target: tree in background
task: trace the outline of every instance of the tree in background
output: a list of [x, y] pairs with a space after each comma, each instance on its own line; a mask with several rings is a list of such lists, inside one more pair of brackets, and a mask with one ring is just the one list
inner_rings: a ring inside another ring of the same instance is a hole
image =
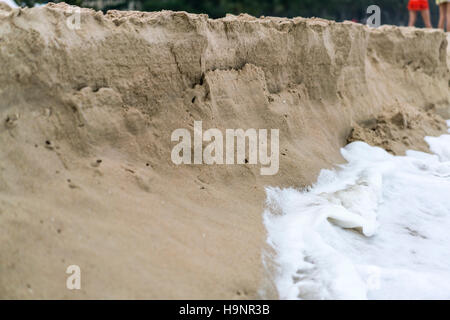
[[75, 0], [57, 1], [52, 1], [26, 0], [15, 0], [15, 1], [18, 5], [23, 6], [32, 7], [36, 5], [34, 4], [44, 4], [48, 2], [56, 2], [54, 3], [60, 2], [64, 2], [68, 4], [79, 6], [83, 6], [82, 5], [83, 0]]
[[405, 25], [407, 21], [407, 9], [406, 11], [407, 0], [298, 0], [294, 1], [290, 0], [142, 0], [143, 10], [150, 11], [156, 11], [164, 9], [177, 11], [182, 10], [197, 13], [206, 13], [213, 18], [223, 17], [228, 13], [236, 14], [247, 13], [257, 17], [262, 16], [274, 16], [293, 17], [297, 16], [310, 17], [320, 17], [337, 21], [350, 20], [364, 21], [366, 17], [366, 10], [368, 6], [375, 4], [381, 8], [382, 20], [382, 24], [398, 24]]

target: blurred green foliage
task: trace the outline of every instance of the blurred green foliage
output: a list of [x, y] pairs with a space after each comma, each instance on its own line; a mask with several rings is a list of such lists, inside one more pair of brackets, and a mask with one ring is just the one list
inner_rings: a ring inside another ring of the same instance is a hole
[[202, 12], [207, 13], [213, 18], [222, 17], [227, 13], [238, 14], [244, 12], [258, 17], [262, 15], [269, 16], [284, 16], [288, 17], [299, 16], [310, 17], [314, 16], [338, 20], [358, 18], [362, 18], [366, 8], [372, 4], [376, 4], [387, 7], [391, 10], [399, 9], [404, 11], [403, 1], [395, 0], [333, 0], [250, 0], [161, 0], [157, 1], [153, 0], [143, 0], [143, 5], [144, 9], [149, 11], [165, 9], [176, 10], [182, 10], [198, 13]]
[[[143, 11], [155, 11], [165, 9], [177, 11], [181, 10], [196, 13], [206, 13], [213, 18], [223, 17], [228, 13], [236, 14], [243, 13], [247, 13], [256, 17], [263, 16], [273, 16], [292, 17], [296, 16], [311, 17], [320, 17], [337, 21], [350, 20], [364, 21], [367, 17], [366, 10], [371, 5], [378, 5], [381, 9], [382, 24], [398, 24], [403, 25], [407, 24], [408, 15], [406, 7], [408, 0], [142, 0]], [[433, 16], [436, 12], [436, 7], [433, 0], [430, 0]]]
[[64, 2], [69, 4], [78, 6], [82, 6], [83, 2], [83, 0], [72, 0], [58, 1], [56, 0], [52, 1], [48, 1], [30, 0], [14, 0], [17, 4], [23, 6], [32, 7], [36, 4], [43, 4], [49, 2]]
[[[337, 21], [350, 20], [355, 20], [359, 22], [364, 22], [367, 17], [366, 10], [370, 5], [378, 5], [381, 9], [381, 20], [382, 24], [390, 24], [403, 25], [407, 24], [408, 15], [406, 7], [408, 0], [124, 0], [124, 2], [114, 7], [101, 8], [104, 10], [113, 9], [127, 9], [130, 1], [138, 2], [143, 11], [157, 11], [162, 10], [185, 11], [193, 13], [206, 13], [212, 18], [224, 17], [227, 13], [235, 14], [246, 13], [257, 17], [262, 16], [271, 16], [292, 17], [296, 16], [309, 17], [320, 17]], [[436, 24], [437, 14], [437, 8], [433, 0], [430, 0], [430, 6], [433, 20]], [[85, 6], [82, 0], [66, 0], [67, 3]], [[30, 6], [39, 1], [33, 0], [23, 0], [23, 3]]]

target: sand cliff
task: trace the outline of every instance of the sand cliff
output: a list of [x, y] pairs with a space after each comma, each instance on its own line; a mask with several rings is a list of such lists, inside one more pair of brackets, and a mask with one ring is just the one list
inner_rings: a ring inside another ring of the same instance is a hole
[[[51, 4], [31, 9], [0, 9], [0, 298], [277, 298], [262, 259], [266, 236], [261, 219], [265, 200], [264, 186], [304, 186], [314, 182], [319, 170], [343, 162], [338, 150], [348, 142], [359, 138], [398, 154], [409, 148], [426, 150], [423, 135], [436, 135], [447, 130], [443, 118], [450, 118], [449, 66], [446, 35], [442, 31], [385, 26], [375, 30], [353, 23], [339, 23], [318, 19], [253, 18], [245, 15], [213, 20], [206, 16], [167, 11], [150, 13], [110, 11], [106, 14], [86, 9], [81, 10], [80, 29], [71, 30], [66, 23], [73, 13], [72, 6]], [[280, 166], [277, 175], [261, 176], [257, 165], [174, 165], [171, 160], [171, 133], [178, 128], [192, 129], [194, 120], [202, 120], [205, 128], [276, 128], [280, 130]], [[82, 272], [82, 290], [66, 290], [66, 267], [72, 264], [80, 265]]]

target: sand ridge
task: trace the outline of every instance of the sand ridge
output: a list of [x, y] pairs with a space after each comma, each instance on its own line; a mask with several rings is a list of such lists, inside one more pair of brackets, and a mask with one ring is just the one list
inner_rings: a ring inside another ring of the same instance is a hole
[[[351, 22], [337, 23], [321, 19], [254, 18], [247, 15], [210, 19], [206, 16], [167, 11], [148, 13], [111, 11], [105, 14], [89, 9], [81, 9], [81, 28], [70, 30], [66, 22], [75, 9], [65, 4], [49, 4], [44, 7], [6, 10], [0, 7], [0, 121], [0, 262], [0, 298], [41, 298], [277, 298], [271, 279], [262, 261], [266, 237], [262, 220], [266, 185], [303, 187], [313, 182], [321, 168], [328, 168], [343, 161], [339, 153], [354, 128], [367, 135], [364, 124], [377, 119], [381, 131], [386, 129], [378, 121], [383, 114], [389, 120], [393, 111], [409, 115], [430, 114], [417, 126], [421, 130], [406, 127], [409, 136], [416, 131], [408, 146], [413, 148], [423, 134], [442, 132], [445, 127], [443, 119], [450, 116], [449, 72], [446, 35], [442, 31], [384, 26], [375, 30]], [[277, 176], [261, 176], [256, 165], [208, 166], [197, 165], [177, 166], [171, 162], [171, 133], [178, 128], [192, 128], [195, 120], [202, 120], [205, 128], [280, 129], [280, 167]], [[70, 263], [80, 265], [82, 272], [82, 290], [67, 291], [65, 270]], [[397, 138], [402, 139], [404, 129], [393, 121]], [[400, 154], [404, 148], [397, 144], [391, 148]]]

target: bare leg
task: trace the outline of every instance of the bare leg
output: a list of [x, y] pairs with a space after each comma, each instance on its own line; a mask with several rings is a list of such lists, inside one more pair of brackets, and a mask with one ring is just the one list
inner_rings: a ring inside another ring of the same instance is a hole
[[439, 5], [439, 17], [438, 28], [443, 29], [444, 31], [444, 26], [445, 22], [447, 3], [444, 3]]
[[409, 21], [408, 26], [414, 26], [416, 21], [417, 14], [416, 11], [409, 11]]
[[430, 15], [430, 11], [428, 9], [426, 10], [422, 10], [421, 13], [424, 23], [426, 28], [432, 28]]
[[450, 32], [450, 3], [444, 3], [444, 4], [446, 7], [446, 31], [449, 32]]

